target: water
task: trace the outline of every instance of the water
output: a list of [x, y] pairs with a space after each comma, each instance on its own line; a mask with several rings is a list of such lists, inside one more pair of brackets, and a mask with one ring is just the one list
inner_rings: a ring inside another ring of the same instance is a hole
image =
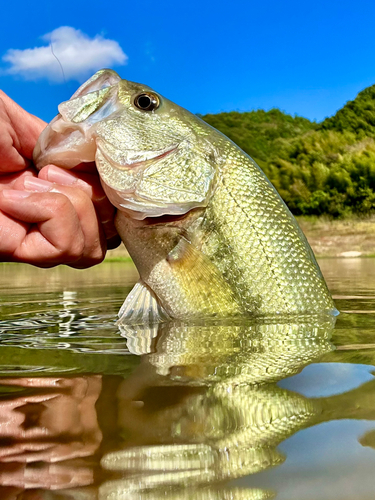
[[115, 324], [116, 313], [138, 276], [132, 267], [121, 263], [106, 263], [90, 270], [78, 271], [64, 267], [48, 270], [13, 264], [0, 265], [0, 499], [96, 500], [145, 499], [251, 500], [272, 498], [294, 500], [369, 500], [375, 497], [374, 469], [375, 461], [375, 259], [325, 259], [320, 264], [341, 314], [335, 323], [330, 317], [305, 317], [287, 322], [276, 321], [229, 324], [164, 325], [158, 329], [117, 328]]

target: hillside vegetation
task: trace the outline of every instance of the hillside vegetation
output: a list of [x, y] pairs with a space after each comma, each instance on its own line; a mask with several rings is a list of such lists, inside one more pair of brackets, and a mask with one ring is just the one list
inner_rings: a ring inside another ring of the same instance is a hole
[[259, 164], [295, 215], [320, 215], [325, 214], [335, 217], [343, 217], [353, 214], [364, 215], [375, 213], [375, 84], [359, 93], [355, 100], [349, 102], [333, 116], [320, 123], [313, 122], [301, 117], [288, 115], [275, 108], [267, 112], [261, 110], [243, 113], [233, 112], [202, 116], [204, 120], [222, 132], [235, 142]]

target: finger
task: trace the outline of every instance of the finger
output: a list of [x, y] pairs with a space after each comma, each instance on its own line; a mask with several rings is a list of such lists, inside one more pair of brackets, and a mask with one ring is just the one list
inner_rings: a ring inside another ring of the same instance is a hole
[[15, 132], [15, 138], [18, 144], [14, 144], [16, 148], [24, 158], [31, 160], [34, 148], [37, 140], [43, 129], [46, 127], [47, 123], [35, 116], [29, 113], [17, 104], [8, 96], [4, 92], [0, 90], [0, 106], [5, 112]]
[[15, 183], [21, 178], [27, 176], [37, 176], [36, 172], [32, 169], [28, 169], [21, 172], [17, 172], [12, 174], [0, 176], [0, 190], [5, 189], [10, 189], [14, 187]]
[[[82, 256], [77, 262], [71, 263], [68, 265], [79, 268], [92, 266], [102, 261], [106, 252], [106, 241], [103, 229], [94, 206], [88, 195], [82, 190], [76, 188], [79, 186], [64, 186], [56, 184], [36, 178], [37, 179], [28, 177], [23, 179], [24, 185], [24, 189], [30, 191], [58, 193], [65, 195], [71, 202], [77, 214], [81, 227], [84, 238], [84, 246]], [[50, 240], [51, 235], [44, 234]], [[39, 230], [43, 231], [41, 225]], [[56, 213], [56, 216], [60, 215]]]
[[52, 165], [48, 165], [41, 170], [39, 174], [39, 178], [61, 185], [78, 187], [82, 190], [89, 196], [93, 203], [100, 219], [107, 239], [117, 236], [117, 231], [114, 224], [115, 208], [110, 202], [105, 194], [100, 182], [99, 177], [97, 173], [79, 173], [66, 170]]
[[1, 260], [28, 263], [41, 267], [49, 267], [63, 263], [72, 264], [78, 263], [82, 257], [85, 248], [84, 237], [79, 218], [73, 205], [67, 197], [58, 193], [30, 193], [25, 191], [11, 190], [2, 190], [0, 194], [0, 211], [1, 216], [0, 235]]
[[[21, 154], [19, 150], [21, 147], [13, 127], [10, 123], [4, 123], [0, 115], [0, 156], [1, 160], [0, 167], [0, 172], [10, 172], [21, 171], [29, 166], [31, 162]], [[0, 104], [1, 106], [1, 99]]]
[[[23, 179], [25, 189], [29, 191], [46, 192], [53, 192], [65, 195], [71, 202], [77, 214], [81, 227], [84, 238], [84, 246], [81, 259], [76, 262], [68, 264], [74, 267], [81, 268], [90, 266], [98, 263], [102, 261], [106, 252], [106, 241], [103, 229], [94, 206], [91, 200], [87, 194], [76, 186], [71, 187], [53, 184], [48, 181], [28, 177]], [[46, 238], [50, 239], [49, 235], [45, 234]]]
[[19, 220], [15, 220], [12, 216], [4, 212], [3, 201], [2, 193], [0, 190], [0, 262], [11, 262], [15, 260], [13, 255], [17, 247], [21, 245], [29, 229], [30, 225], [27, 223]]

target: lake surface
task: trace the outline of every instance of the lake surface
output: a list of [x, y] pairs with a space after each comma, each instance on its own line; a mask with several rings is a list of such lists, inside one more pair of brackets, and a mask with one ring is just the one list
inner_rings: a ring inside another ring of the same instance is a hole
[[135, 499], [261, 500], [271, 498], [282, 500], [369, 500], [375, 498], [375, 259], [322, 259], [320, 265], [341, 315], [337, 318], [307, 316], [287, 321], [183, 325], [174, 323], [150, 329], [116, 327], [116, 313], [138, 276], [131, 264], [105, 263], [90, 270], [78, 271], [63, 266], [48, 270], [13, 264], [0, 264], [0, 498], [30, 500], [106, 500]]

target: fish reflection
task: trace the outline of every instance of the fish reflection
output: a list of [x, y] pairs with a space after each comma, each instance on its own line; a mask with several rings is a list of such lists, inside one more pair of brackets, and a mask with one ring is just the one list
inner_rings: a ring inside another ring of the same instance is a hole
[[233, 384], [262, 384], [278, 380], [294, 374], [323, 354], [333, 350], [333, 345], [329, 342], [336, 320], [332, 315], [294, 317], [288, 322], [275, 318], [249, 323], [227, 324], [206, 324], [188, 325], [180, 323], [171, 323], [161, 324], [156, 332], [153, 328], [139, 328], [120, 325], [121, 334], [127, 338], [129, 351], [139, 355], [144, 355], [144, 364], [154, 367], [155, 375], [165, 375], [167, 381], [182, 380], [189, 385], [216, 383], [232, 380]]
[[[332, 349], [329, 339], [336, 320], [331, 316], [312, 317], [305, 316], [288, 323], [282, 323], [272, 320], [249, 324], [186, 325], [175, 323], [160, 325], [157, 333], [151, 328], [139, 329], [121, 326], [122, 334], [128, 338], [128, 346], [132, 351], [143, 355], [142, 363], [128, 379], [123, 382], [119, 391], [119, 422], [129, 437], [126, 449], [108, 453], [101, 460], [102, 467], [108, 470], [124, 473], [127, 477], [101, 485], [102, 497], [122, 498], [122, 491], [153, 492], [151, 498], [161, 498], [162, 492], [169, 488], [197, 487], [204, 499], [204, 485], [221, 483], [242, 476], [255, 473], [283, 462], [284, 458], [276, 448], [279, 443], [302, 428], [310, 425], [320, 410], [308, 399], [278, 387], [275, 382], [300, 371], [305, 365]], [[230, 498], [272, 498], [271, 492], [255, 490], [226, 490]]]

